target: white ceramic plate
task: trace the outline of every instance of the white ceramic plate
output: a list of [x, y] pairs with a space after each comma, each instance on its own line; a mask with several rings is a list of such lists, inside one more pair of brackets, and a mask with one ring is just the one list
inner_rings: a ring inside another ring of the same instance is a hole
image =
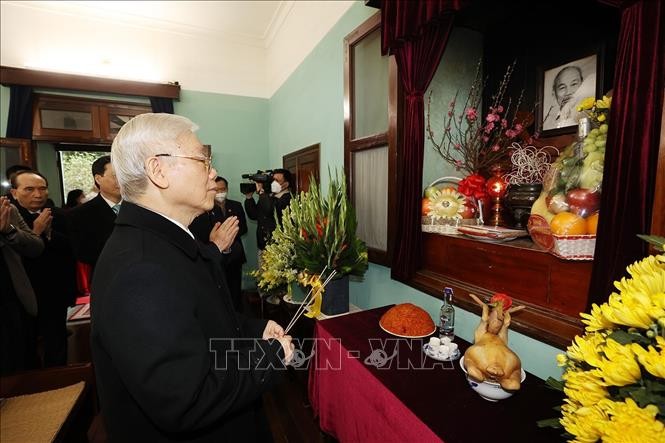
[[447, 358], [440, 358], [437, 354], [433, 352], [428, 342], [423, 345], [423, 352], [429, 357], [436, 360], [441, 361], [453, 361], [458, 359], [461, 355], [459, 348], [455, 350], [455, 351], [452, 355]]
[[428, 333], [423, 335], [413, 336], [402, 335], [389, 331], [382, 326], [379, 321], [379, 325], [382, 330], [394, 336], [405, 338], [422, 338], [427, 337], [433, 334], [436, 330], [436, 325], [434, 328], [431, 332]]

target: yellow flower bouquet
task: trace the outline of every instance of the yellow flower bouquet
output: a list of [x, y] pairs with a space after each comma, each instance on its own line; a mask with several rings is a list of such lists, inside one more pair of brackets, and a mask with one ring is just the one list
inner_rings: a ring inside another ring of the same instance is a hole
[[326, 279], [332, 275], [338, 278], [350, 275], [362, 277], [368, 268], [368, 254], [366, 245], [356, 234], [357, 222], [355, 211], [348, 198], [344, 173], [332, 175], [330, 177], [327, 195], [323, 196], [319, 185], [312, 177], [308, 192], [302, 192], [291, 200], [290, 206], [284, 209], [281, 222], [273, 233], [271, 242], [265, 248], [259, 268], [251, 272], [252, 276], [256, 277], [258, 286], [265, 291], [282, 290], [292, 291], [294, 282], [306, 289], [310, 287], [315, 296], [311, 311], [314, 317], [321, 305]]
[[[565, 353], [557, 356], [558, 364], [565, 368], [561, 381], [550, 378], [547, 383], [565, 393], [564, 403], [561, 407], [561, 419], [541, 420], [540, 426], [563, 427], [572, 442], [665, 442], [665, 254], [648, 257], [629, 266], [626, 270], [630, 276], [614, 283], [618, 291], [611, 294], [608, 301], [599, 306], [593, 303], [591, 312], [581, 314], [586, 327], [584, 335], [576, 337]], [[662, 248], [665, 242], [663, 237], [643, 237]]]

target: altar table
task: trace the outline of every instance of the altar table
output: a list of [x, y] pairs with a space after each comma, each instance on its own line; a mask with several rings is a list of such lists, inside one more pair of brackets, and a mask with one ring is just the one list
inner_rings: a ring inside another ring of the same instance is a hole
[[[557, 413], [552, 408], [563, 403], [561, 393], [549, 389], [542, 380], [528, 373], [521, 389], [510, 398], [497, 402], [485, 401], [469, 386], [457, 360], [453, 362], [439, 362], [429, 358], [422, 351], [422, 346], [429, 339], [401, 339], [384, 332], [379, 326], [379, 318], [390, 306], [378, 308], [318, 322], [315, 327], [316, 353], [310, 362], [309, 393], [311, 403], [322, 430], [343, 442], [444, 442], [448, 443], [517, 442], [560, 442], [562, 430], [542, 429], [536, 426], [536, 420], [555, 417]], [[456, 337], [462, 354], [470, 344]]]

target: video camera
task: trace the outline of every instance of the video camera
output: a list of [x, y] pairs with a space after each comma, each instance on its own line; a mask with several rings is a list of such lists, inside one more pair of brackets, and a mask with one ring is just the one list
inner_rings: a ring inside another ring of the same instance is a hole
[[[241, 178], [249, 180], [253, 182], [263, 183], [264, 185], [273, 181], [273, 170], [264, 170], [266, 171], [257, 170], [257, 173], [242, 174]], [[253, 192], [257, 189], [254, 183], [240, 183], [240, 189], [242, 194], [248, 194]]]

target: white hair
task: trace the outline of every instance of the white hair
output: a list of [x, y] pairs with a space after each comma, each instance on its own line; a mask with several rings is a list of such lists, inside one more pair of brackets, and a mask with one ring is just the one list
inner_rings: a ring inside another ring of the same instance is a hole
[[113, 141], [111, 152], [111, 160], [120, 188], [123, 200], [132, 201], [145, 192], [148, 182], [145, 167], [145, 162], [149, 157], [161, 153], [170, 153], [178, 146], [177, 137], [188, 131], [195, 132], [199, 127], [185, 117], [164, 113], [147, 113], [136, 116], [124, 124]]

